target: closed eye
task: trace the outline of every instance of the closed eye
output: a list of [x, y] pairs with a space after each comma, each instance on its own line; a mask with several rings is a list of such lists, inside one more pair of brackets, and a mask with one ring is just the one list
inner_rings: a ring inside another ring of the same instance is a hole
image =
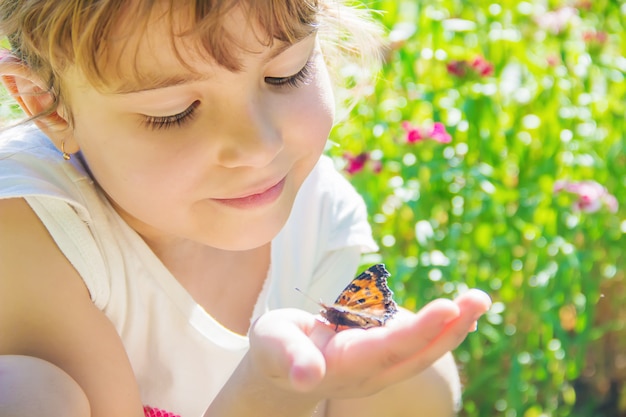
[[162, 130], [174, 127], [179, 127], [192, 120], [195, 115], [197, 107], [200, 105], [200, 101], [196, 100], [188, 108], [177, 114], [165, 116], [153, 116], [145, 115], [142, 124], [148, 128], [154, 130]]
[[313, 73], [313, 66], [314, 64], [312, 60], [308, 60], [299, 72], [293, 75], [286, 77], [265, 77], [264, 79], [267, 84], [278, 87], [286, 87], [297, 88], [301, 86], [309, 83], [312, 77]]

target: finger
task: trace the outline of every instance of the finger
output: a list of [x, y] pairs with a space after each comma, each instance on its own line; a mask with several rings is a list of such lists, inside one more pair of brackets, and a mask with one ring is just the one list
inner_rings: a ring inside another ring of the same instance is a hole
[[471, 290], [456, 299], [455, 302], [458, 306], [460, 312], [459, 316], [446, 325], [442, 332], [424, 349], [414, 354], [412, 358], [402, 363], [397, 364], [384, 373], [381, 379], [391, 382], [397, 382], [421, 372], [446, 353], [456, 348], [463, 341], [474, 326], [476, 322], [490, 307], [491, 301], [488, 295], [481, 291], [477, 290]]
[[471, 311], [479, 315], [479, 316], [487, 312], [491, 306], [491, 299], [488, 294], [483, 291], [476, 289], [470, 289], [464, 293], [459, 296], [455, 301], [461, 308], [463, 310], [467, 311]]
[[310, 314], [300, 310], [283, 309], [269, 312], [262, 316], [253, 326], [250, 333], [251, 354], [254, 362], [264, 375], [283, 388], [291, 388], [300, 391], [309, 391], [321, 381], [326, 371], [325, 360], [321, 352], [309, 338], [307, 333], [315, 326], [316, 319]]
[[[408, 359], [417, 352], [425, 348], [437, 338], [449, 323], [458, 317], [460, 313], [458, 305], [451, 300], [439, 299], [430, 303], [415, 314], [409, 313], [399, 313], [399, 317], [385, 327], [366, 329], [350, 329], [340, 332], [329, 342], [324, 351], [329, 369], [336, 366], [352, 372], [373, 374]], [[369, 366], [363, 368], [364, 363]]]

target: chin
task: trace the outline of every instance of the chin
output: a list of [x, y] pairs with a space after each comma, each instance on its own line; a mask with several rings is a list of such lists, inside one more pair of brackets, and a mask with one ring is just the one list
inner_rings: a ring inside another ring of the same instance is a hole
[[237, 251], [242, 251], [255, 249], [268, 244], [278, 235], [284, 226], [288, 217], [288, 212], [287, 215], [278, 215], [253, 221], [245, 221], [239, 220], [229, 224], [223, 223], [213, 235], [211, 242], [207, 242], [210, 246], [224, 250]]
[[266, 245], [270, 243], [279, 232], [272, 234], [260, 234], [254, 233], [241, 236], [235, 238], [227, 241], [221, 240], [218, 242], [210, 242], [209, 245], [215, 248], [227, 251], [246, 251], [256, 249]]

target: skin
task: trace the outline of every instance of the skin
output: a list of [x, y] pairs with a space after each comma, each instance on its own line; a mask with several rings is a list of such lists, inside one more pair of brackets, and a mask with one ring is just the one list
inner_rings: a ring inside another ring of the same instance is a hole
[[[156, 20], [143, 37], [135, 36], [139, 72], [159, 68], [159, 74], [184, 81], [156, 88], [137, 86], [138, 91], [119, 93], [98, 91], [76, 67], [70, 67], [62, 79], [64, 101], [57, 112], [36, 122], [58, 147], [72, 153], [80, 151], [91, 172], [119, 214], [135, 229], [200, 305], [222, 323], [237, 332], [250, 335], [251, 349], [206, 414], [211, 417], [242, 416], [304, 416], [317, 415], [340, 416], [348, 412], [361, 416], [410, 416], [418, 409], [426, 416], [452, 415], [456, 372], [448, 352], [460, 343], [491, 303], [483, 292], [472, 290], [454, 300], [437, 300], [416, 313], [403, 312], [382, 328], [337, 332], [306, 312], [282, 309], [266, 313], [249, 329], [249, 319], [269, 264], [269, 245], [288, 217], [295, 195], [321, 154], [333, 120], [333, 100], [329, 79], [314, 35], [286, 49], [276, 43], [271, 49], [260, 43], [255, 31], [242, 25], [243, 14], [234, 9], [227, 22], [250, 52], [240, 54], [243, 70], [235, 73], [181, 50], [194, 72], [182, 66], [169, 46], [168, 34]], [[0, 335], [0, 354], [7, 355], [0, 367], [0, 384], [25, 371], [35, 381], [39, 375], [53, 375], [65, 387], [50, 404], [69, 404], [64, 415], [100, 416], [143, 416], [138, 388], [118, 334], [105, 316], [92, 304], [84, 284], [27, 204], [20, 199], [0, 201], [0, 294], [12, 294], [0, 301]], [[41, 81], [18, 61], [5, 59], [0, 68], [5, 87], [14, 94], [27, 114], [37, 114], [52, 101]], [[222, 201], [262, 192], [280, 182], [282, 191], [272, 201], [235, 207]], [[195, 116], [171, 128], [150, 129], [145, 122], [186, 112], [193, 107]], [[20, 408], [41, 392], [37, 385], [25, 383], [15, 389], [27, 392], [24, 403], [8, 404], [18, 397], [0, 397], [0, 403]], [[310, 75], [297, 87], [274, 85], [274, 81], [297, 74], [311, 60]], [[121, 58], [121, 68], [132, 65]], [[228, 274], [229, 280], [211, 279]], [[35, 363], [23, 357], [44, 359]], [[37, 254], [38, 262], [29, 261]]]

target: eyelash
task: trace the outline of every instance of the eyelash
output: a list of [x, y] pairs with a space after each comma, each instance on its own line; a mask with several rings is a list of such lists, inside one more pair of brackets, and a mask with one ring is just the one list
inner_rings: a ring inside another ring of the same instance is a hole
[[308, 83], [310, 81], [313, 74], [313, 61], [309, 60], [299, 72], [291, 76], [287, 77], [265, 77], [265, 82], [273, 86], [278, 87], [286, 87], [297, 88], [304, 84]]
[[197, 107], [200, 105], [200, 101], [196, 100], [186, 109], [178, 114], [166, 116], [145, 116], [143, 123], [149, 128], [153, 130], [163, 130], [175, 127], [180, 127], [185, 123], [191, 121], [195, 116]]
[[[194, 118], [196, 114], [196, 110], [200, 103], [197, 99], [186, 109], [178, 114], [166, 116], [145, 116], [143, 122], [145, 126], [153, 130], [165, 130], [174, 127], [180, 127]], [[265, 82], [273, 86], [281, 88], [297, 88], [310, 81], [312, 75], [313, 63], [310, 59], [299, 72], [289, 77], [265, 77]]]

